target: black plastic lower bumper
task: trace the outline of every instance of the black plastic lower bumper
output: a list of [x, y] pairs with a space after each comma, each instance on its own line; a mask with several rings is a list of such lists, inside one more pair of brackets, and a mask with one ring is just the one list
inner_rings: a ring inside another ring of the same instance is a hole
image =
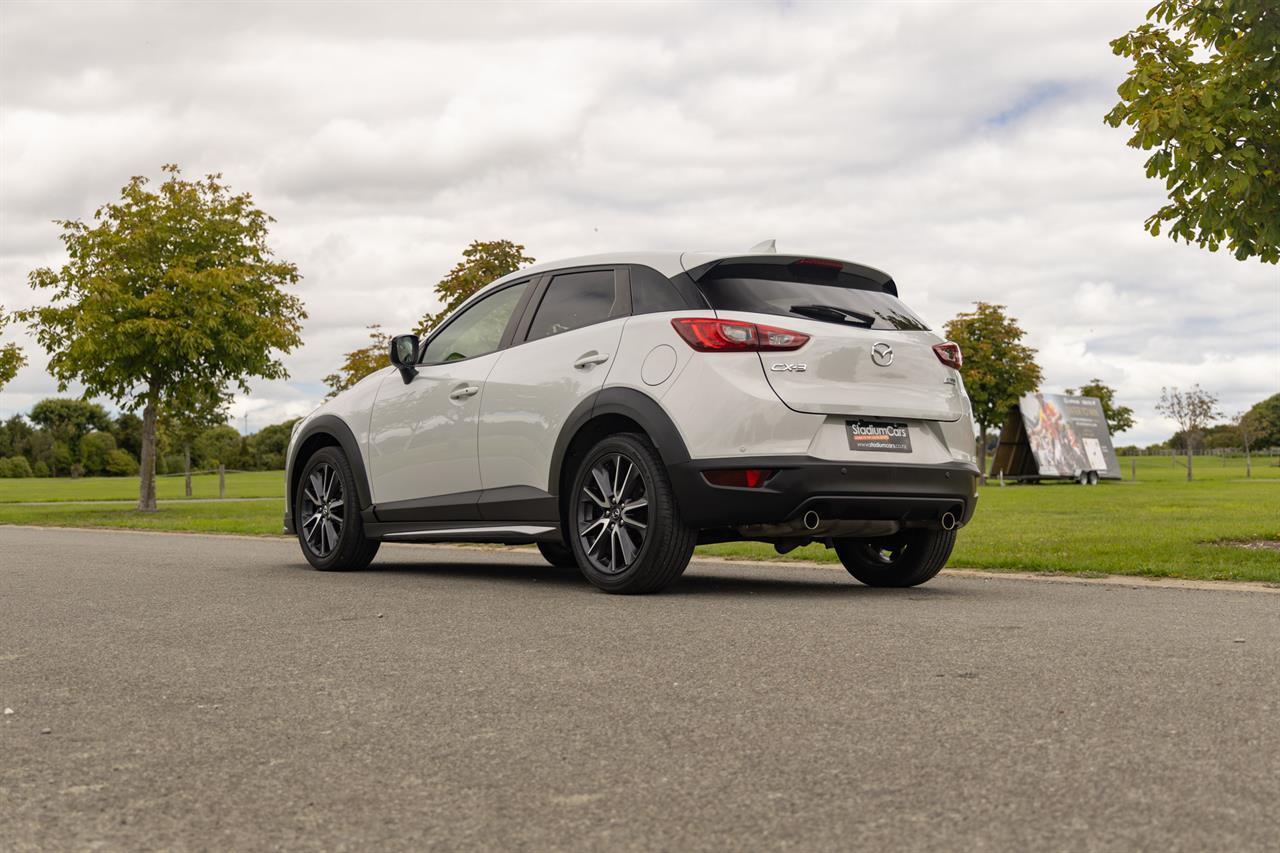
[[[824, 519], [891, 520], [913, 525], [930, 526], [940, 524], [943, 513], [951, 511], [965, 524], [971, 519], [976, 505], [977, 466], [964, 463], [921, 464], [850, 462], [841, 463], [804, 457], [784, 456], [693, 460], [668, 467], [682, 517], [693, 526], [706, 529], [785, 522], [814, 509]], [[746, 468], [772, 469], [777, 472], [760, 488], [711, 486], [702, 475], [705, 470]]]

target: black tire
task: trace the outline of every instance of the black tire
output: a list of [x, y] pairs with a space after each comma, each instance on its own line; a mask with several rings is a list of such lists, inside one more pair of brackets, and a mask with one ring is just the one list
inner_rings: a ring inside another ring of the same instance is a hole
[[323, 571], [353, 571], [366, 568], [379, 550], [380, 542], [366, 538], [364, 534], [354, 474], [343, 452], [337, 447], [323, 447], [305, 462], [294, 499], [294, 518], [298, 539], [305, 557], [314, 568]]
[[[656, 592], [677, 579], [687, 567], [696, 543], [697, 531], [682, 522], [667, 473], [658, 452], [643, 434], [620, 433], [601, 440], [579, 459], [568, 495], [566, 524], [567, 536], [581, 572], [593, 585], [609, 593], [638, 594]], [[604, 472], [603, 485], [599, 473]]]
[[578, 563], [571, 549], [559, 543], [538, 542], [537, 547], [541, 554], [548, 563], [555, 567], [562, 568], [578, 568]]
[[888, 537], [835, 539], [834, 544], [836, 552], [847, 571], [860, 582], [873, 587], [910, 587], [924, 583], [931, 579], [942, 569], [950, 555], [956, 539], [956, 531], [916, 529], [908, 529]]

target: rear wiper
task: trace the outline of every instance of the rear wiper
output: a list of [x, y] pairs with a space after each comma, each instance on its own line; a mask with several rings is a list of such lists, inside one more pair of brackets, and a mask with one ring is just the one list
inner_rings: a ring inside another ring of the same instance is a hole
[[848, 309], [827, 305], [815, 304], [807, 305], [793, 305], [788, 309], [792, 312], [815, 319], [849, 323], [870, 328], [875, 322], [877, 318], [875, 316]]

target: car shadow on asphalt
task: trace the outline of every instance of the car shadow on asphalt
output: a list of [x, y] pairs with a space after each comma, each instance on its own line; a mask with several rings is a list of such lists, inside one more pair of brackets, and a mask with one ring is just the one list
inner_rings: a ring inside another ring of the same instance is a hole
[[[699, 595], [729, 596], [824, 597], [857, 595], [864, 598], [918, 596], [933, 599], [954, 595], [958, 591], [950, 588], [925, 586], [906, 589], [878, 589], [865, 586], [852, 579], [833, 572], [830, 580], [815, 580], [810, 577], [780, 578], [775, 574], [752, 576], [747, 568], [739, 575], [703, 572], [696, 566], [660, 594], [665, 597]], [[576, 570], [524, 563], [508, 563], [434, 562], [397, 562], [375, 563], [360, 573], [364, 575], [417, 575], [460, 580], [494, 580], [519, 585], [533, 585], [580, 589], [584, 592], [594, 592], [591, 586]]]

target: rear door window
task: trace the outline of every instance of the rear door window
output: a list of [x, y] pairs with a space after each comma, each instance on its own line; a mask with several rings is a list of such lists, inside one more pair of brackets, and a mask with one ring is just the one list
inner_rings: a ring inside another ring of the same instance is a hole
[[534, 316], [526, 340], [533, 341], [598, 323], [623, 313], [618, 305], [614, 271], [610, 269], [559, 274], [552, 278]]
[[876, 282], [851, 273], [821, 268], [798, 268], [794, 265], [723, 264], [712, 269], [697, 282], [698, 286], [713, 308], [719, 310], [750, 312], [811, 319], [876, 330], [926, 330], [928, 326], [895, 296], [885, 292]]

